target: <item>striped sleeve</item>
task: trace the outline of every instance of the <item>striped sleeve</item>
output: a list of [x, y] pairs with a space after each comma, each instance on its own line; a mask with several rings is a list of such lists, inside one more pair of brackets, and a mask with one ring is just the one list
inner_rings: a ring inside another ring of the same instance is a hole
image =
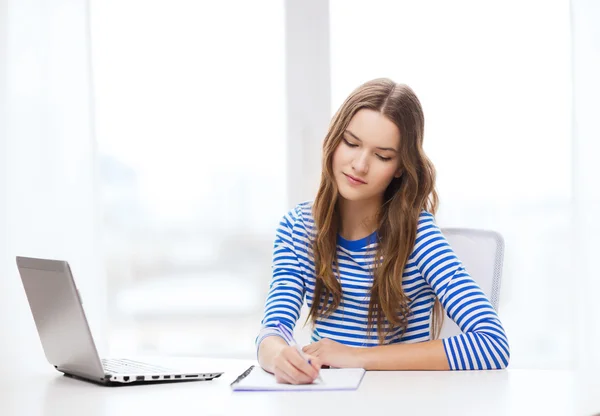
[[305, 294], [305, 283], [300, 264], [294, 249], [293, 238], [294, 225], [300, 215], [297, 208], [282, 218], [277, 229], [274, 244], [272, 270], [272, 276], [265, 304], [263, 318], [261, 322], [261, 328], [255, 342], [257, 350], [262, 340], [270, 336], [282, 336], [275, 327], [278, 321], [289, 328], [292, 332], [299, 317]]
[[438, 227], [430, 213], [423, 212], [420, 217], [414, 251], [410, 258], [414, 260], [420, 273], [435, 292], [448, 315], [464, 333], [442, 340], [451, 370], [503, 369], [508, 365], [510, 357], [509, 344], [503, 327], [495, 310], [481, 289], [464, 268]]

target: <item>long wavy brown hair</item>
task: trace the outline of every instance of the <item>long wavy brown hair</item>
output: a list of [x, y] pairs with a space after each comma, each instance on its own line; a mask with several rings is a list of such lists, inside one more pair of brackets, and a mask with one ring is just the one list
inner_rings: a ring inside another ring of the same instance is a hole
[[[322, 176], [313, 207], [316, 234], [312, 244], [316, 277], [315, 294], [308, 318], [314, 326], [318, 317], [329, 317], [340, 304], [342, 295], [336, 251], [337, 236], [340, 225], [338, 206], [338, 191], [332, 168], [332, 158], [351, 119], [361, 109], [375, 110], [383, 114], [397, 126], [400, 132], [400, 178], [394, 178], [384, 193], [383, 202], [377, 217], [378, 244], [374, 259], [373, 277], [368, 316], [368, 333], [376, 323], [379, 344], [384, 344], [387, 335], [399, 327], [404, 334], [411, 312], [409, 306], [410, 300], [403, 291], [402, 282], [403, 271], [415, 244], [418, 220], [423, 209], [435, 215], [439, 199], [435, 188], [435, 168], [423, 151], [424, 117], [421, 104], [413, 90], [406, 85], [396, 83], [389, 79], [381, 78], [364, 83], [352, 92], [333, 117], [323, 144]], [[441, 307], [436, 297], [432, 321], [433, 339], [439, 336], [443, 316]]]

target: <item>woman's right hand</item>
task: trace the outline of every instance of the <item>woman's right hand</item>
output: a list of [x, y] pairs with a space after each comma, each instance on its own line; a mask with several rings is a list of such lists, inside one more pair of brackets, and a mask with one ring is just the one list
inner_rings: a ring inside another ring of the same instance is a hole
[[291, 384], [310, 384], [318, 377], [321, 366], [320, 360], [316, 357], [305, 354], [306, 359], [302, 357], [296, 348], [291, 346], [285, 345], [280, 348], [273, 358], [272, 362], [273, 366], [272, 370], [277, 382]]

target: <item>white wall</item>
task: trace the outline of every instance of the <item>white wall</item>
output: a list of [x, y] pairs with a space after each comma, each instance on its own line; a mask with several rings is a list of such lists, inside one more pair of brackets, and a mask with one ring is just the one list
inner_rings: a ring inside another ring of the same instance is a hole
[[[600, 274], [597, 260], [600, 249], [600, 164], [598, 160], [600, 153], [600, 120], [598, 116], [600, 108], [600, 44], [600, 2], [592, 0], [571, 0], [572, 21], [573, 71], [573, 198], [574, 203], [573, 222], [575, 250], [573, 276], [582, 279], [571, 287], [578, 293], [577, 312], [577, 324], [578, 340], [577, 362], [579, 367], [600, 366], [600, 303], [597, 298], [600, 291]], [[571, 286], [572, 277], [568, 277], [567, 285]]]
[[313, 199], [319, 185], [321, 169], [321, 153], [322, 145], [331, 117], [330, 113], [331, 99], [329, 31], [329, 0], [286, 0], [285, 5], [286, 61], [287, 146], [287, 176], [288, 204], [290, 208], [301, 202]]
[[35, 371], [50, 367], [46, 363], [15, 264], [15, 255], [22, 255], [66, 259], [71, 262], [94, 333], [100, 340], [104, 338], [105, 304], [105, 289], [96, 242], [96, 220], [94, 182], [94, 149], [92, 131], [88, 35], [87, 2], [83, 0], [46, 2], [39, 0], [0, 1], [0, 72], [3, 90], [0, 96], [0, 180], [0, 336], [0, 371], [5, 374], [17, 369]]
[[12, 344], [10, 345], [12, 354], [8, 354], [8, 346], [6, 346], [7, 334], [14, 332], [13, 326], [9, 326], [11, 321], [7, 318], [10, 316], [10, 305], [8, 305], [10, 298], [5, 294], [9, 293], [9, 283], [11, 290], [14, 285], [8, 280], [4, 271], [7, 269], [6, 260], [8, 252], [6, 231], [7, 233], [6, 198], [6, 165], [7, 161], [6, 148], [6, 135], [7, 131], [6, 124], [7, 119], [6, 114], [6, 91], [7, 87], [6, 68], [6, 55], [7, 33], [6, 27], [7, 21], [7, 4], [8, 0], [0, 0], [0, 335], [3, 340], [0, 344], [0, 354], [7, 355], [9, 360], [14, 354]]

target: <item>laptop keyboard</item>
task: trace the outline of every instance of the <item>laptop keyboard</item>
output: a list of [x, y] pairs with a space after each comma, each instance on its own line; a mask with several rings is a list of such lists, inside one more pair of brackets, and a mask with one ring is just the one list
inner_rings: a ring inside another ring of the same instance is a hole
[[172, 369], [165, 368], [127, 359], [102, 359], [101, 361], [104, 369], [109, 373], [118, 374], [125, 374], [140, 373], [144, 374], [161, 373], [174, 373]]

